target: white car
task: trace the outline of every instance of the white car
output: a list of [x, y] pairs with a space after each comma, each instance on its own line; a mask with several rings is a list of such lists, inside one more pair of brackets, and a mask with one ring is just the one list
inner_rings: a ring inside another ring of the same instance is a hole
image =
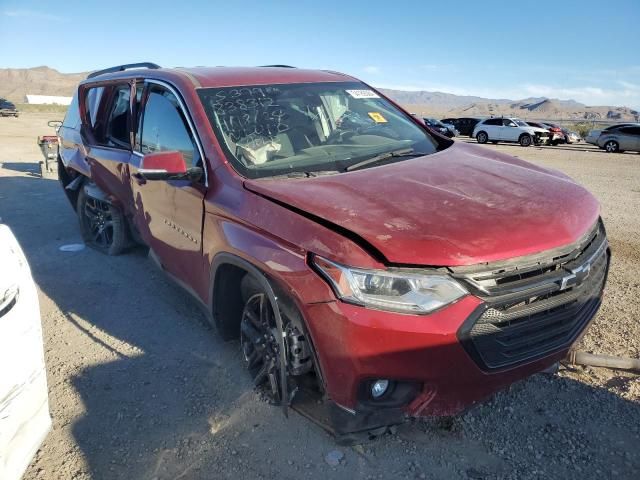
[[42, 337], [41, 320], [37, 292], [26, 258], [11, 230], [6, 225], [0, 225], [0, 480], [17, 480], [21, 478], [51, 428]]
[[517, 118], [511, 118], [501, 117], [486, 119], [478, 123], [474, 128], [473, 135], [479, 143], [483, 144], [489, 141], [493, 143], [504, 142], [517, 142], [522, 146], [527, 147], [533, 144], [537, 145], [548, 141], [549, 133], [546, 129], [529, 126], [526, 122]]

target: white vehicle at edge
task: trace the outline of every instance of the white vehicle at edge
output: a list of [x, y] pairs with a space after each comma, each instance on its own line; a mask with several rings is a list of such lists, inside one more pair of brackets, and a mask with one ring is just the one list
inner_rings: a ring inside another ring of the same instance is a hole
[[476, 125], [473, 132], [473, 136], [479, 143], [483, 144], [488, 142], [516, 142], [525, 147], [535, 144], [545, 143], [549, 136], [549, 132], [544, 129], [530, 126], [522, 120], [517, 118], [499, 117], [484, 119]]
[[22, 250], [12, 232], [7, 226], [0, 224], [0, 480], [17, 480], [21, 478], [51, 428], [42, 338], [41, 319], [36, 287], [31, 275], [30, 269]]

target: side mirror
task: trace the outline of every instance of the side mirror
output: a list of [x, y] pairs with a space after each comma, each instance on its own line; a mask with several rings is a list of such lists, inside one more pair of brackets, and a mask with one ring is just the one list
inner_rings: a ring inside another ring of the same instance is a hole
[[197, 181], [202, 177], [203, 171], [201, 167], [194, 167], [187, 169], [182, 153], [178, 151], [165, 151], [146, 154], [142, 159], [140, 167], [138, 170], [138, 175], [146, 180], [186, 180]]
[[62, 121], [56, 120], [50, 120], [52, 121], [48, 121], [47, 124], [48, 126], [54, 128], [57, 133], [63, 123]]

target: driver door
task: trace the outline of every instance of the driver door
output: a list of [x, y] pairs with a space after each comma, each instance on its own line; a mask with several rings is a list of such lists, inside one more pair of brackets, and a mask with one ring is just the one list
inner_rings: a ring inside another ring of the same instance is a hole
[[145, 180], [138, 172], [144, 154], [166, 151], [178, 151], [182, 153], [187, 167], [199, 166], [204, 168], [202, 152], [186, 110], [177, 92], [168, 86], [153, 82], [146, 82], [135, 140], [134, 151], [131, 167], [131, 186], [133, 193], [134, 224], [143, 239], [160, 262], [164, 269], [186, 284], [193, 286], [195, 279], [201, 276], [203, 204], [206, 187], [206, 177], [199, 181], [181, 180]]
[[502, 118], [502, 127], [500, 127], [500, 139], [504, 141], [508, 141], [513, 142], [518, 141], [519, 133], [517, 126], [512, 120]]

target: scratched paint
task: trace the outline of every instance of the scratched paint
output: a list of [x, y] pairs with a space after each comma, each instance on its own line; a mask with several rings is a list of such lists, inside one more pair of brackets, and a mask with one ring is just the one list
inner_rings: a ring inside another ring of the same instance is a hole
[[0, 303], [4, 297], [7, 290], [15, 291], [16, 284], [19, 289], [14, 301], [6, 302], [0, 313], [0, 478], [4, 480], [19, 480], [40, 446], [51, 426], [49, 411], [40, 314], [37, 293], [29, 268], [23, 253], [9, 229], [5, 225], [0, 225]]

